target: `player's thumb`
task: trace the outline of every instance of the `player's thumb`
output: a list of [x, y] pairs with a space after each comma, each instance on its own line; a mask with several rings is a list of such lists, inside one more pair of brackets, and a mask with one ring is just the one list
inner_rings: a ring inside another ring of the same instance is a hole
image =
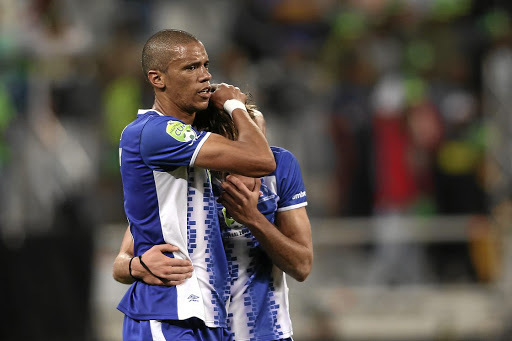
[[173, 245], [169, 244], [161, 244], [163, 245], [158, 245], [158, 249], [163, 253], [168, 252], [174, 252], [179, 251], [179, 248]]

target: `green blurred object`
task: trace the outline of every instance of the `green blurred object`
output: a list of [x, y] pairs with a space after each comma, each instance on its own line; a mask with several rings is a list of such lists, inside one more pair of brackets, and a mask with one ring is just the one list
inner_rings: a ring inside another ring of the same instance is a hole
[[15, 115], [15, 109], [3, 84], [0, 84], [0, 132], [4, 132], [12, 119]]
[[418, 40], [412, 40], [408, 45], [405, 50], [405, 54], [406, 60], [413, 70], [418, 71], [422, 71], [430, 69], [433, 67], [435, 59], [435, 52], [433, 46], [429, 42]]
[[405, 98], [407, 105], [413, 105], [417, 103], [422, 101], [426, 97], [427, 93], [427, 84], [422, 78], [418, 77], [408, 77], [404, 80]]
[[344, 11], [339, 14], [335, 19], [334, 28], [335, 35], [340, 39], [345, 40], [352, 40], [356, 39], [362, 35], [365, 31], [367, 27], [367, 19], [364, 13], [357, 11]]
[[463, 141], [449, 141], [444, 144], [439, 151], [438, 160], [441, 169], [443, 169], [445, 173], [455, 175], [469, 174], [474, 170], [480, 158], [480, 152], [469, 144]]
[[119, 77], [111, 82], [106, 89], [104, 95], [105, 116], [104, 133], [108, 145], [112, 146], [111, 150], [108, 154], [108, 158], [103, 165], [110, 171], [115, 172], [119, 172], [119, 157], [118, 148], [113, 148], [119, 144], [120, 135], [122, 131], [136, 116], [138, 109], [140, 109], [142, 104], [142, 91], [141, 86], [137, 79], [130, 77]]
[[503, 10], [498, 9], [494, 9], [486, 13], [481, 19], [479, 25], [484, 32], [489, 36], [493, 38], [498, 38], [502, 37], [511, 32], [511, 27], [510, 18], [507, 12]]
[[437, 209], [435, 201], [432, 196], [424, 195], [423, 195], [419, 197], [413, 202], [411, 209], [410, 207], [411, 214], [412, 213], [415, 215], [424, 217], [431, 216], [435, 215], [437, 213]]
[[4, 133], [7, 129], [11, 121], [15, 116], [15, 108], [9, 97], [9, 95], [4, 85], [0, 83], [0, 168], [8, 162], [10, 155], [10, 149], [6, 142], [4, 137]]
[[137, 111], [141, 106], [141, 88], [137, 79], [130, 77], [121, 77], [112, 81], [107, 88], [104, 95], [105, 113], [105, 131], [106, 137], [109, 142], [117, 144], [119, 141], [120, 135], [125, 126], [135, 118]]
[[431, 10], [432, 18], [445, 22], [452, 20], [455, 18], [463, 16], [468, 14], [471, 9], [473, 4], [473, 0], [433, 0]]

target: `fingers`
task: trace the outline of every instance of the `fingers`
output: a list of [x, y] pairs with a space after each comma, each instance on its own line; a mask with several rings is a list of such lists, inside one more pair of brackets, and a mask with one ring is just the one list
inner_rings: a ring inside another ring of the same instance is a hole
[[165, 275], [159, 276], [163, 280], [161, 285], [171, 286], [176, 285], [183, 283], [188, 279], [192, 277], [193, 271], [193, 267], [170, 267]]
[[165, 283], [164, 285], [169, 286], [176, 286], [181, 284], [185, 282], [186, 280], [185, 278], [184, 280], [170, 281]]
[[191, 275], [193, 271], [193, 266], [189, 265], [191, 266], [168, 266], [166, 270], [162, 271], [163, 275], [168, 279], [172, 279], [173, 278], [168, 276], [178, 275], [181, 279], [181, 275], [185, 274], [186, 275], [190, 274]]
[[169, 244], [159, 244], [161, 245], [156, 245], [155, 248], [159, 250], [163, 253], [166, 252], [175, 252], [179, 251], [179, 248], [173, 245]]
[[187, 281], [191, 276], [187, 276], [183, 275], [179, 276], [175, 275], [174, 276], [167, 278], [163, 278], [165, 277], [158, 278], [153, 276], [151, 277], [147, 277], [143, 279], [144, 282], [151, 285], [166, 286], [173, 286], [181, 284]]
[[235, 195], [239, 193], [240, 191], [239, 186], [243, 186], [243, 185], [239, 179], [233, 178], [236, 180], [232, 181], [230, 180], [230, 176], [228, 175], [225, 182], [224, 180], [221, 184], [222, 189], [226, 192], [230, 194]]
[[210, 87], [216, 90], [224, 88], [232, 89], [236, 89], [236, 90], [240, 91], [240, 88], [233, 85], [232, 85], [225, 83], [220, 83], [218, 84], [211, 84]]
[[[182, 259], [170, 257], [166, 256], [165, 261], [166, 259], [166, 265], [171, 266], [190, 266], [191, 268], [192, 263], [187, 259]], [[179, 251], [179, 248], [173, 245], [169, 244], [160, 244], [153, 247], [158, 250], [162, 253], [170, 253]]]
[[[163, 266], [153, 271], [153, 275], [144, 277], [144, 280], [146, 283], [154, 285], [165, 285], [167, 286], [172, 285], [176, 285], [180, 284], [184, 282], [193, 275], [193, 266], [189, 265], [190, 266]], [[183, 261], [182, 259], [178, 261]]]
[[235, 209], [237, 209], [238, 210], [240, 206], [239, 205], [237, 202], [237, 200], [232, 197], [229, 193], [223, 192], [219, 197], [218, 202], [222, 204], [227, 210], [231, 212], [232, 211]]
[[252, 192], [257, 192], [259, 193], [261, 186], [261, 178], [256, 178], [255, 181], [255, 186]]
[[225, 180], [222, 184], [223, 189], [231, 193], [242, 192], [246, 191], [250, 192], [250, 191], [244, 183], [245, 182], [241, 181], [238, 177], [232, 175], [228, 175]]
[[228, 182], [224, 182], [222, 185], [224, 191], [220, 194], [219, 198], [221, 203], [225, 206], [227, 204], [231, 206], [240, 203], [242, 203], [246, 198], [237, 188], [237, 187], [232, 184]]
[[[222, 97], [226, 96], [228, 97], [222, 99], [227, 99], [231, 98], [241, 100], [244, 104], [246, 100], [246, 94], [241, 91], [240, 88], [229, 84], [223, 83], [219, 83], [221, 84], [214, 84], [210, 85], [210, 91], [215, 93], [214, 94], [214, 98], [220, 95]], [[224, 94], [224, 96], [223, 96], [219, 94]]]
[[184, 280], [185, 280], [192, 277], [193, 272], [189, 270], [183, 270], [183, 273], [178, 273], [180, 272], [176, 269], [178, 268], [173, 268], [172, 271], [174, 273], [170, 274], [169, 274], [164, 277], [163, 278], [169, 281]]
[[185, 260], [173, 258], [169, 258], [157, 268], [153, 272], [158, 276], [164, 279], [169, 280], [179, 280], [189, 278], [191, 277], [194, 269], [190, 261], [189, 260]]

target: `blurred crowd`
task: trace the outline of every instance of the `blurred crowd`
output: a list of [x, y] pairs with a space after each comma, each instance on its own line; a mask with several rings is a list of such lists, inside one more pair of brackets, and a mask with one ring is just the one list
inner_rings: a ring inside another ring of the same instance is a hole
[[188, 30], [202, 39], [210, 55], [214, 81], [233, 83], [245, 89], [268, 117], [270, 142], [294, 151], [303, 165], [313, 215], [366, 216], [387, 212], [426, 214], [486, 213], [490, 208], [485, 154], [489, 147], [489, 114], [485, 101], [499, 101], [497, 93], [486, 94], [485, 62], [489, 63], [488, 82], [510, 82], [510, 6], [506, 1], [444, 0], [421, 1], [405, 0], [342, 1], [326, 0], [222, 1], [210, 2], [117, 0], [81, 2], [69, 0], [43, 0], [25, 1], [3, 0], [0, 40], [0, 123], [1, 133], [0, 160], [2, 188], [2, 233], [15, 236], [23, 231], [55, 229], [56, 220], [66, 220], [59, 212], [70, 212], [92, 222], [116, 222], [123, 219], [118, 172], [117, 147], [120, 132], [138, 108], [151, 106], [152, 95], [142, 76], [139, 64], [141, 46], [149, 35], [162, 28], [175, 27]]

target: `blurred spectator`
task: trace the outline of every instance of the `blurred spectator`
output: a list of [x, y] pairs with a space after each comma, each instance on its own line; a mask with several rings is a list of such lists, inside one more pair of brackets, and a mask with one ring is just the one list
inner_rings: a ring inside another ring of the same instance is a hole
[[375, 191], [374, 212], [397, 212], [406, 213], [411, 203], [417, 196], [417, 188], [412, 170], [408, 158], [410, 143], [405, 120], [405, 92], [404, 81], [400, 75], [389, 75], [376, 85], [372, 101], [374, 113], [373, 120], [373, 133], [372, 138], [374, 146]]
[[371, 142], [371, 112], [369, 104], [370, 88], [373, 81], [372, 65], [360, 55], [353, 54], [345, 63], [346, 70], [340, 77], [332, 92], [332, 106], [330, 110], [328, 125], [328, 131], [333, 142], [336, 162], [333, 181], [336, 185], [336, 194], [331, 209], [336, 215], [347, 216], [368, 216], [372, 214], [373, 190], [373, 163], [370, 158], [373, 153], [373, 146]]
[[453, 92], [445, 97], [442, 103], [442, 110], [445, 118], [446, 136], [440, 147], [437, 159], [438, 176], [437, 174], [439, 213], [444, 214], [464, 214], [485, 213], [487, 209], [483, 184], [484, 139], [484, 125], [480, 120], [476, 120], [478, 107], [476, 100], [469, 92]]
[[[406, 78], [397, 74], [389, 74], [378, 82], [372, 94], [374, 158], [375, 180], [375, 195], [373, 203], [373, 213], [377, 218], [373, 227], [376, 245], [367, 275], [367, 284], [398, 284], [423, 282], [429, 280], [429, 270], [423, 246], [417, 242], [399, 241], [405, 228], [403, 217], [418, 212], [416, 206], [421, 197], [429, 190], [428, 183], [431, 168], [421, 149], [428, 148], [439, 139], [439, 126], [429, 107], [421, 96], [419, 101], [411, 95], [411, 90], [406, 85]], [[426, 130], [418, 131], [418, 123]]]

